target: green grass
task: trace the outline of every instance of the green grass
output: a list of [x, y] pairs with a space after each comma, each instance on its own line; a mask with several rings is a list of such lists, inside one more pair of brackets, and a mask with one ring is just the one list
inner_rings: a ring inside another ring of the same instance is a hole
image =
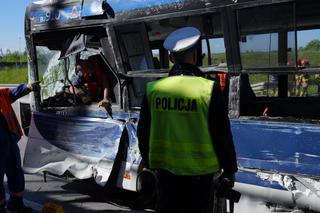
[[[278, 52], [242, 52], [241, 55], [242, 66], [245, 68], [262, 67], [276, 67], [278, 63]], [[320, 55], [319, 51], [302, 50], [298, 50], [298, 59], [307, 59], [309, 62], [311, 66], [320, 66]], [[289, 52], [288, 55], [288, 61], [293, 61], [295, 56], [294, 52]]]
[[13, 67], [7, 68], [9, 67], [0, 68], [0, 84], [12, 84], [27, 83], [28, 81], [28, 71], [27, 66], [19, 68], [18, 66], [17, 68]]
[[[268, 66], [275, 66], [277, 63], [277, 53], [273, 52], [270, 53], [266, 52], [247, 52], [241, 54], [242, 62], [245, 67], [251, 67]], [[27, 77], [27, 66], [19, 68], [20, 67], [0, 68], [0, 84], [13, 84], [27, 82], [28, 78]], [[298, 58], [305, 58], [309, 60], [311, 66], [320, 66], [320, 53], [316, 51], [312, 51], [298, 50]], [[212, 54], [212, 61], [213, 65], [218, 65], [222, 61], [226, 61], [225, 53], [219, 53], [217, 54]], [[261, 74], [257, 75], [251, 75], [250, 78], [251, 83], [256, 83], [269, 80], [268, 79], [267, 75]], [[206, 55], [203, 60], [203, 66], [207, 66], [208, 62]], [[293, 58], [294, 53], [289, 53], [288, 57]], [[24, 57], [21, 58], [25, 61]]]
[[[213, 54], [211, 55], [212, 65], [217, 65], [223, 61], [226, 62], [226, 58], [225, 53], [215, 53], [217, 54]], [[207, 55], [203, 58], [202, 63], [203, 61], [203, 66], [208, 66], [208, 57]]]

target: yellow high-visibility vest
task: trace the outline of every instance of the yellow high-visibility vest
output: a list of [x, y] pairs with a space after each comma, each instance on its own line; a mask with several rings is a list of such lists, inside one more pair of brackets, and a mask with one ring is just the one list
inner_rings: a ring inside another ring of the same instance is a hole
[[218, 171], [220, 167], [215, 150], [213, 146], [208, 124], [208, 111], [214, 82], [200, 77], [186, 76], [175, 76], [148, 83], [147, 90], [147, 95], [151, 116], [151, 126], [149, 142], [149, 160], [150, 168], [160, 168], [165, 169], [177, 175], [202, 175], [212, 173]]

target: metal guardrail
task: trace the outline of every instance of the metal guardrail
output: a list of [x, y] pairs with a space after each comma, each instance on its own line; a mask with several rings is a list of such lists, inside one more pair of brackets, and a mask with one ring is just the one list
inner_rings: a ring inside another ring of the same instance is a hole
[[255, 94], [258, 95], [262, 96], [267, 94], [268, 90], [272, 90], [276, 88], [277, 84], [276, 83], [266, 82], [258, 82], [260, 83], [251, 84], [251, 87]]

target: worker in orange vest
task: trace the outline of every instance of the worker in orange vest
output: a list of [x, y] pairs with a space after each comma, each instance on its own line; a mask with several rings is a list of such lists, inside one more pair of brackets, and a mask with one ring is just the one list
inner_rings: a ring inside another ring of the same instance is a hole
[[32, 212], [32, 208], [24, 206], [23, 199], [23, 194], [25, 185], [24, 174], [21, 165], [21, 160], [20, 151], [17, 143], [23, 134], [21, 128], [11, 104], [21, 97], [33, 91], [39, 90], [40, 88], [39, 82], [35, 82], [28, 84], [22, 84], [13, 89], [5, 88], [0, 88], [0, 158], [0, 176], [1, 180], [0, 193], [0, 213], [5, 213], [6, 211], [5, 204], [6, 206], [5, 192], [3, 184], [5, 174], [6, 174], [8, 186], [10, 193], [10, 197], [7, 206], [8, 210], [19, 213], [27, 213]]
[[[306, 74], [301, 73], [300, 74], [296, 74], [294, 75], [295, 85], [295, 95], [298, 96], [307, 96], [308, 94], [309, 78], [309, 74], [305, 73]], [[306, 68], [310, 66], [309, 61], [306, 59], [298, 59], [297, 64], [298, 66], [301, 70]]]

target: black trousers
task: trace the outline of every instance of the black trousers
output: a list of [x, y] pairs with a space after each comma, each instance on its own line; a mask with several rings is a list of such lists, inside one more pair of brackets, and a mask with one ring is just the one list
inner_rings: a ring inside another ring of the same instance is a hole
[[158, 179], [158, 198], [156, 208], [156, 213], [205, 213], [212, 212], [213, 198], [214, 194], [213, 189], [213, 178], [214, 174], [211, 174], [199, 176], [178, 176], [164, 170], [156, 170], [156, 174]]

